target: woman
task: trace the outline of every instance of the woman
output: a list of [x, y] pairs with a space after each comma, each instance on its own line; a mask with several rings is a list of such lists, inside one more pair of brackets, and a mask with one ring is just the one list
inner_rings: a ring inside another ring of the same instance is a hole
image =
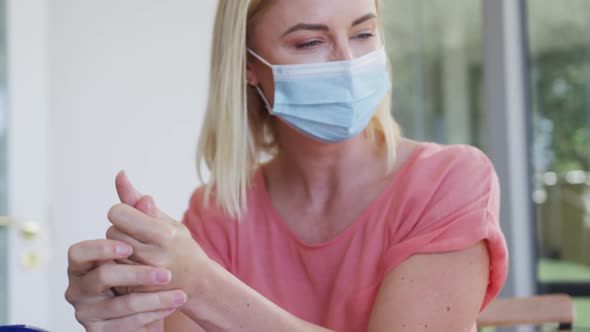
[[75, 307], [77, 320], [89, 331], [409, 331], [474, 331], [477, 314], [498, 294], [507, 273], [507, 251], [498, 221], [499, 188], [491, 162], [475, 148], [415, 142], [401, 137], [389, 110], [390, 81], [380, 28], [379, 5], [375, 0], [219, 0], [214, 35], [209, 103], [199, 145], [198, 164], [205, 162], [211, 172], [209, 183], [195, 191], [181, 225], [157, 209], [152, 198], [137, 193], [123, 173], [117, 175], [116, 184], [121, 203], [110, 209], [107, 239], [82, 242], [70, 247], [68, 300]]

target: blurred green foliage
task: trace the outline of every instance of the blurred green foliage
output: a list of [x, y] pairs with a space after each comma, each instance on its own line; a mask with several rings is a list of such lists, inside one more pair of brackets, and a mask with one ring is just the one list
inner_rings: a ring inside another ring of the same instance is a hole
[[533, 108], [537, 114], [532, 126], [541, 126], [540, 120], [548, 120], [551, 124], [551, 132], [544, 134], [549, 135], [550, 147], [553, 157], [549, 164], [549, 169], [559, 173], [574, 170], [590, 170], [590, 52], [586, 47], [540, 53], [531, 59], [532, 76], [531, 85], [533, 92]]

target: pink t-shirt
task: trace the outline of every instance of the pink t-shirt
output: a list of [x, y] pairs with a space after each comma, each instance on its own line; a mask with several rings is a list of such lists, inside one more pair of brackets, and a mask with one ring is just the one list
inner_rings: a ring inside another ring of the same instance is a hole
[[281, 307], [304, 320], [339, 332], [354, 331], [366, 331], [373, 304], [381, 283], [387, 273], [414, 254], [438, 253], [464, 249], [486, 239], [491, 261], [488, 287], [482, 309], [497, 295], [505, 280], [508, 266], [508, 256], [505, 240], [499, 226], [499, 184], [491, 162], [484, 154], [475, 148], [463, 145], [448, 146], [431, 143], [421, 143], [383, 191], [366, 209], [357, 220], [342, 233], [325, 243], [310, 245], [303, 242], [292, 233], [273, 207], [265, 187], [264, 176], [259, 169], [248, 193], [248, 211], [238, 223], [213, 204], [204, 208], [202, 188], [196, 189], [183, 220], [207, 255], [252, 288]]

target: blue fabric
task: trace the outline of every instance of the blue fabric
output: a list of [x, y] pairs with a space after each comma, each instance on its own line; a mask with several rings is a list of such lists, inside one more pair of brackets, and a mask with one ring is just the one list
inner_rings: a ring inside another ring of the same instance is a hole
[[23, 325], [12, 325], [8, 326], [0, 326], [0, 332], [48, 332], [48, 331], [37, 328], [27, 326]]
[[274, 104], [272, 108], [263, 92], [257, 87], [258, 91], [270, 112], [301, 132], [311, 137], [324, 142], [340, 142], [353, 137], [357, 135], [365, 129], [377, 108], [391, 87], [391, 83], [387, 69], [387, 58], [384, 48], [380, 49], [358, 58], [345, 61], [327, 62], [314, 64], [272, 65], [249, 49], [249, 51], [264, 63], [272, 68], [275, 83]]

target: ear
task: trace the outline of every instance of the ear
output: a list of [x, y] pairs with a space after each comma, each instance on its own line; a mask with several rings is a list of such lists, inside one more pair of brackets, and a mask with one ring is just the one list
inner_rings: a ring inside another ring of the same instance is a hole
[[[246, 81], [249, 85], [253, 86], [257, 86], [259, 83], [257, 76], [254, 69], [253, 63], [248, 59], [246, 63]], [[250, 58], [249, 54], [248, 58]]]

